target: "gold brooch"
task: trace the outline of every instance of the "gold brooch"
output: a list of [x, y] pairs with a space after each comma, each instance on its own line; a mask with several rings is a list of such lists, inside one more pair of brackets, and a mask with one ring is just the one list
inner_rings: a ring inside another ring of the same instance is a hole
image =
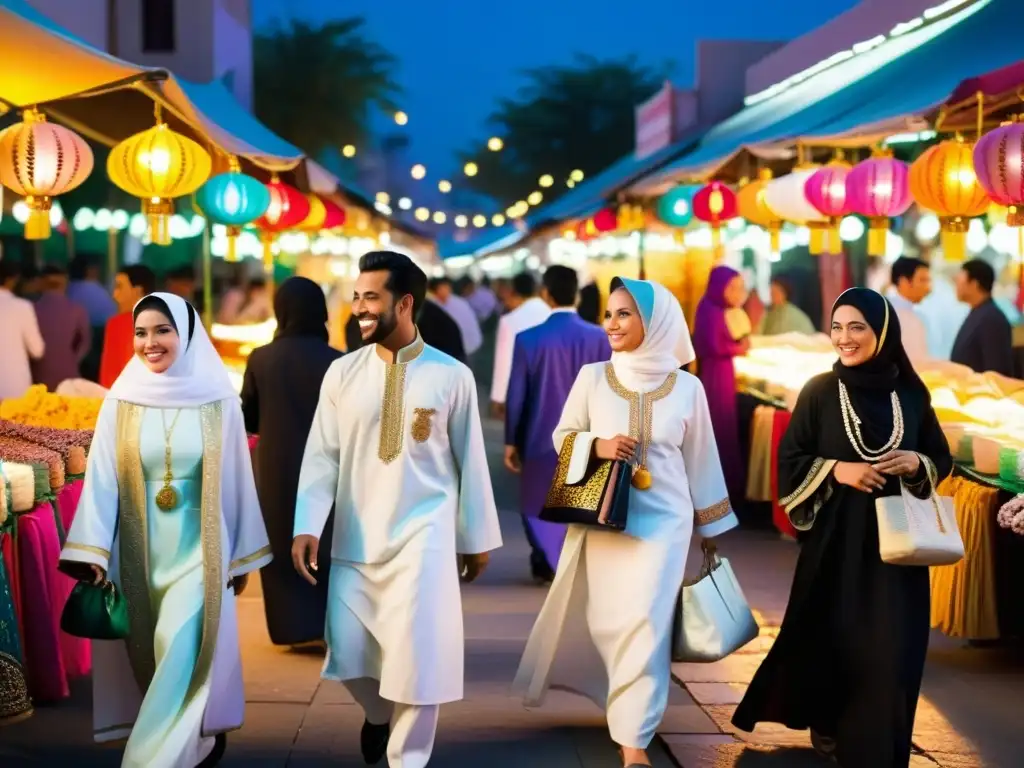
[[431, 417], [436, 414], [436, 409], [416, 408], [414, 411], [414, 417], [411, 429], [412, 438], [418, 443], [424, 443], [430, 438], [432, 429]]

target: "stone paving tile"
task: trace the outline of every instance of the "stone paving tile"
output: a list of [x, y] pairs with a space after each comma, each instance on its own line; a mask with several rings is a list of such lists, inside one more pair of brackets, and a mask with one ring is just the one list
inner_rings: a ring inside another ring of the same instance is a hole
[[688, 683], [686, 687], [690, 694], [699, 705], [735, 705], [739, 704], [748, 686], [738, 683]]
[[759, 723], [752, 734], [741, 731], [731, 724], [731, 719], [736, 707], [731, 705], [712, 705], [705, 708], [711, 718], [723, 732], [733, 735], [739, 740], [753, 744], [765, 745], [810, 748], [809, 732], [805, 731], [793, 731], [781, 725], [772, 723]]
[[749, 684], [764, 657], [764, 654], [735, 654], [717, 662], [697, 664], [685, 663], [672, 665], [672, 673], [680, 681], [687, 684], [692, 682], [715, 683], [732, 683]]

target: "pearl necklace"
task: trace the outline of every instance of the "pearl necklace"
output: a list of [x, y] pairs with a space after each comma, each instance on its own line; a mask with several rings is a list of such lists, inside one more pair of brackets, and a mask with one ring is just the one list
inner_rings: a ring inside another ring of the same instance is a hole
[[867, 447], [861, 433], [861, 420], [854, 410], [849, 394], [844, 384], [840, 380], [839, 385], [840, 402], [846, 434], [852, 446], [861, 458], [867, 462], [874, 462], [900, 445], [904, 435], [904, 421], [901, 406], [896, 392], [891, 392], [891, 398], [893, 414], [893, 431], [887, 443], [880, 450], [874, 450]]

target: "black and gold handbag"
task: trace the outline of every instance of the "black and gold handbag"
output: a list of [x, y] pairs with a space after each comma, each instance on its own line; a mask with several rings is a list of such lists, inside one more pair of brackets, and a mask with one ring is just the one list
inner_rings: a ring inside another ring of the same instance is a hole
[[543, 521], [564, 524], [579, 524], [620, 531], [625, 529], [627, 523], [631, 473], [631, 467], [627, 462], [615, 460], [602, 460], [592, 456], [582, 479], [576, 482], [568, 482], [570, 460], [578, 433], [570, 433], [564, 440], [558, 459], [557, 469], [540, 516]]

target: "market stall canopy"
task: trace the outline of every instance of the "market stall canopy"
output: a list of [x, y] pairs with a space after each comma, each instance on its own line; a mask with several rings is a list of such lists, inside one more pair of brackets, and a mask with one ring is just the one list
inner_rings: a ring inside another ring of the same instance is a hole
[[94, 47], [60, 27], [23, 0], [0, 0], [0, 99], [15, 107], [25, 107], [113, 87], [120, 87], [151, 77], [166, 77], [166, 70], [136, 65], [114, 57]]
[[695, 151], [672, 163], [634, 188], [637, 193], [656, 194], [681, 179], [699, 180], [713, 175], [744, 149], [757, 154], [798, 140], [862, 144], [880, 137], [921, 127], [922, 118], [935, 113], [960, 88], [965, 76], [994, 71], [1021, 60], [1020, 37], [1024, 29], [1017, 0], [951, 0], [871, 41], [867, 41], [777, 85], [766, 94], [748, 98], [748, 106], [707, 133]]

